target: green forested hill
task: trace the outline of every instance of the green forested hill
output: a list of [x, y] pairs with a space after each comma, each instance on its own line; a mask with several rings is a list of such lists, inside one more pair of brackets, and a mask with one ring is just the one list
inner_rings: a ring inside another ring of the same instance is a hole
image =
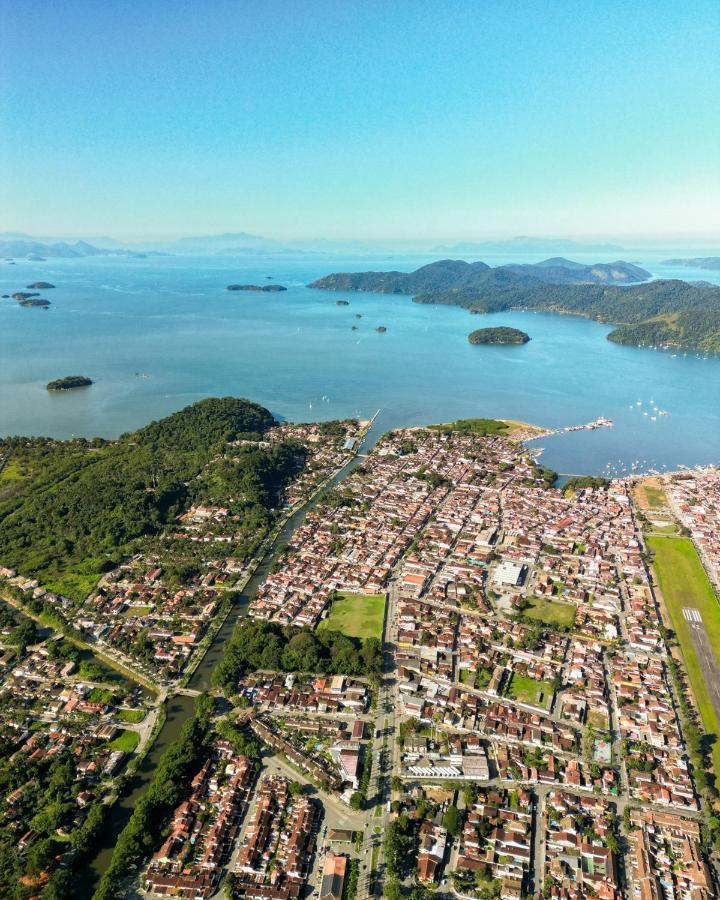
[[[412, 273], [340, 273], [318, 280], [309, 286], [334, 290], [365, 290], [395, 293], [411, 293], [416, 303], [457, 305], [476, 313], [493, 313], [511, 309], [527, 309], [575, 314], [622, 326], [644, 326], [635, 328], [622, 327], [611, 333], [610, 340], [636, 345], [661, 344], [720, 352], [717, 323], [720, 312], [720, 287], [693, 284], [680, 280], [659, 280], [641, 284], [587, 283], [586, 275], [567, 261], [547, 260], [553, 265], [507, 266], [490, 269], [481, 264], [442, 262], [423, 267]], [[673, 323], [658, 321], [658, 317], [673, 317]], [[558, 272], [563, 272], [565, 280], [559, 280]], [[628, 274], [632, 268], [615, 274]]]
[[608, 338], [617, 343], [638, 346], [667, 346], [681, 348], [693, 348], [708, 352], [720, 352], [720, 309], [694, 309], [672, 314], [663, 315], [635, 324], [624, 325], [611, 332]]
[[335, 290], [362, 290], [383, 293], [417, 294], [432, 291], [482, 289], [494, 284], [535, 285], [544, 283], [559, 284], [623, 284], [648, 280], [651, 276], [649, 272], [633, 264], [622, 261], [585, 265], [562, 258], [552, 258], [536, 264], [508, 265], [492, 268], [483, 262], [468, 263], [462, 260], [441, 260], [425, 265], [410, 273], [394, 271], [386, 272], [334, 273], [311, 283], [308, 287]]
[[158, 532], [193, 501], [217, 502], [261, 525], [281, 489], [303, 461], [297, 447], [283, 443], [265, 449], [246, 444], [230, 460], [217, 456], [227, 440], [241, 436], [258, 436], [274, 422], [268, 411], [249, 401], [228, 398], [203, 401], [112, 442], [13, 438], [0, 441], [0, 454], [6, 461], [0, 475], [0, 563], [47, 582], [74, 576], [90, 579], [117, 562], [134, 539]]

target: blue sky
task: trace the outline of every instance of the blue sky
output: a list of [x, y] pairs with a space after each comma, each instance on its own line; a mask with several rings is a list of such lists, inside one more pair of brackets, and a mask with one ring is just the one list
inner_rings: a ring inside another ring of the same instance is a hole
[[473, 238], [516, 234], [587, 235], [720, 233], [720, 2], [666, 2], [454, 0], [202, 0], [0, 0], [0, 229], [45, 234], [106, 234], [130, 238], [241, 230], [281, 237]]

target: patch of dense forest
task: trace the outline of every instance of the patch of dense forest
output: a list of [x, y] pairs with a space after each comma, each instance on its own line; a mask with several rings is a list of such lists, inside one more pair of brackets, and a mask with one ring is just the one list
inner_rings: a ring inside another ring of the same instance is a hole
[[682, 311], [676, 314], [660, 316], [640, 323], [621, 326], [608, 335], [609, 340], [622, 344], [637, 346], [662, 346], [694, 348], [708, 352], [720, 352], [720, 308], [716, 309], [695, 309]]
[[213, 673], [213, 683], [229, 694], [236, 692], [238, 679], [248, 672], [259, 670], [355, 675], [365, 675], [375, 678], [379, 677], [382, 665], [381, 642], [375, 638], [368, 638], [363, 641], [329, 630], [315, 632], [284, 627], [274, 623], [244, 618], [236, 627], [232, 636], [226, 645], [223, 658]]
[[[229, 507], [232, 513], [240, 516], [249, 533], [256, 533], [267, 525], [283, 488], [304, 463], [303, 449], [290, 441], [262, 447], [254, 443], [274, 422], [269, 411], [244, 399], [207, 399], [114, 441], [10, 438], [0, 442], [0, 456], [6, 459], [0, 475], [0, 563], [49, 583], [77, 575], [80, 583], [112, 568], [138, 538], [158, 533], [193, 502], [212, 503]], [[232, 455], [221, 455], [229, 440], [251, 439], [234, 449]]]

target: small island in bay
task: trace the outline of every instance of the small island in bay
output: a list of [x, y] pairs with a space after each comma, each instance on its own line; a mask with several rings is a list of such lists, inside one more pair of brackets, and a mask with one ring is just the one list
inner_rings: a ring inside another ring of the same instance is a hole
[[62, 391], [85, 387], [92, 385], [93, 381], [88, 376], [70, 375], [50, 382], [46, 385], [47, 391]]
[[506, 345], [511, 345], [524, 344], [530, 341], [529, 335], [522, 331], [511, 327], [501, 326], [478, 329], [469, 334], [468, 339], [471, 344]]
[[274, 284], [264, 285], [264, 286], [249, 284], [230, 284], [225, 288], [229, 291], [267, 292], [279, 292], [288, 290], [285, 286]]
[[30, 297], [19, 301], [19, 306], [27, 308], [43, 308], [47, 309], [51, 304], [47, 299], [36, 297]]
[[41, 290], [52, 289], [56, 288], [54, 284], [44, 281], [39, 281], [26, 286], [30, 289]]

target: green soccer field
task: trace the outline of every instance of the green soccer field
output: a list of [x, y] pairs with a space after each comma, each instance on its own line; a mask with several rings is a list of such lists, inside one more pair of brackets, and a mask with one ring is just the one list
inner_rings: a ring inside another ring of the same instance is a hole
[[350, 593], [342, 593], [332, 604], [329, 617], [321, 622], [317, 628], [338, 631], [346, 635], [363, 639], [371, 637], [382, 639], [386, 599], [384, 595], [369, 595]]

